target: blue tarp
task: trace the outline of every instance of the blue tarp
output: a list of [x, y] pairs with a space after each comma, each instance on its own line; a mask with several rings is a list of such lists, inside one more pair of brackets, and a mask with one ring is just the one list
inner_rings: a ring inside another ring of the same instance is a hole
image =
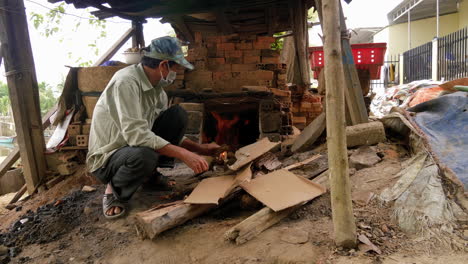
[[432, 150], [442, 163], [453, 171], [461, 182], [463, 183], [466, 191], [468, 184], [468, 101], [467, 92], [459, 92], [447, 95], [419, 104], [407, 110], [415, 113], [414, 121], [426, 136]]

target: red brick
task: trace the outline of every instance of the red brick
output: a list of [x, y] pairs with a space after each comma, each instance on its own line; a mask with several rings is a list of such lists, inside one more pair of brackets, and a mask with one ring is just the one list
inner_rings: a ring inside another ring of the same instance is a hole
[[257, 41], [253, 43], [254, 50], [255, 49], [261, 50], [264, 49], [271, 49], [271, 43], [265, 42], [259, 42]]
[[226, 57], [226, 63], [229, 64], [242, 64], [243, 60], [241, 57], [237, 58], [233, 57]]
[[217, 81], [222, 80], [228, 80], [232, 79], [232, 72], [213, 72], [213, 80]]
[[206, 67], [206, 62], [203, 60], [200, 60], [196, 61], [193, 63], [196, 70], [204, 70]]
[[235, 50], [235, 44], [233, 43], [219, 43], [221, 44], [217, 44], [217, 49], [220, 50], [228, 51], [231, 50]]
[[233, 72], [250, 71], [254, 71], [258, 68], [256, 68], [256, 64], [233, 64], [232, 66], [232, 70]]
[[236, 49], [241, 50], [252, 50], [253, 46], [253, 44], [251, 43], [237, 43], [236, 45]]
[[222, 36], [220, 36], [221, 40], [222, 43], [235, 42], [240, 40], [239, 34], [235, 33], [234, 34]]
[[280, 55], [280, 53], [276, 50], [267, 49], [263, 49], [262, 51], [261, 49], [261, 56], [264, 57], [279, 57]]
[[218, 44], [223, 42], [221, 42], [221, 37], [217, 36], [210, 36], [206, 37], [206, 42], [210, 43], [214, 43]]
[[197, 70], [193, 70], [195, 71], [190, 71], [185, 74], [185, 80], [190, 81], [194, 80], [203, 81], [211, 81], [212, 79], [212, 73], [211, 71]]
[[[283, 90], [272, 88], [271, 90], [274, 95], [280, 97], [291, 97], [291, 92], [289, 91]], [[297, 106], [296, 108], [298, 108]]]
[[225, 64], [226, 61], [225, 58], [208, 58], [208, 63], [211, 65], [221, 64]]
[[214, 49], [214, 54], [215, 52], [216, 57], [222, 57], [220, 58], [225, 57], [227, 56], [225, 56], [226, 54], [224, 50], [220, 50]]
[[202, 41], [202, 36], [201, 32], [196, 32], [195, 31], [194, 36], [195, 43], [200, 44], [198, 43], [202, 43], [203, 39]]
[[257, 84], [262, 86], [273, 87], [273, 81], [271, 80], [257, 80]]
[[184, 80], [185, 76], [184, 74], [181, 75], [179, 74], [176, 75], [176, 80]]
[[280, 60], [279, 57], [262, 57], [261, 59], [261, 63], [266, 64], [279, 64]]
[[260, 56], [261, 54], [260, 50], [243, 50], [244, 56]]
[[244, 56], [244, 63], [247, 64], [260, 63], [260, 57], [258, 56]]
[[231, 58], [242, 58], [243, 54], [243, 51], [239, 50], [227, 50], [229, 51], [225, 51], [225, 56], [222, 57]]
[[207, 67], [208, 70], [214, 72], [231, 71], [232, 71], [231, 64], [208, 64]]
[[189, 56], [195, 59], [203, 59], [207, 56], [208, 52], [207, 48], [202, 46], [197, 46], [199, 47], [194, 47], [189, 49], [188, 52], [188, 56]]
[[255, 75], [257, 80], [272, 80], [274, 76], [274, 72], [270, 71], [265, 71], [259, 70], [254, 72]]
[[306, 117], [297, 116], [293, 116], [293, 124], [305, 124], [306, 122]]
[[276, 39], [274, 37], [264, 36], [261, 36], [257, 37], [257, 42], [273, 43], [274, 43]]

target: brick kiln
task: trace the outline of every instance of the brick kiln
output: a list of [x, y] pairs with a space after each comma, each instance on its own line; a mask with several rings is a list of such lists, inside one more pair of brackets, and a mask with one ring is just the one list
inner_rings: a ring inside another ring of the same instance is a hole
[[[195, 65], [195, 71], [178, 71], [176, 81], [167, 90], [171, 104], [179, 104], [187, 110], [189, 117], [188, 137], [199, 142], [215, 142], [229, 145], [234, 149], [254, 142], [260, 138], [268, 137], [274, 142], [293, 132], [293, 126], [302, 129], [322, 112], [321, 96], [297, 89], [295, 85], [286, 83], [286, 64], [281, 63], [279, 51], [270, 49], [276, 38], [263, 36], [234, 34], [223, 36], [210, 35], [206, 36], [196, 32], [194, 42], [188, 46], [188, 60]], [[113, 67], [100, 67], [78, 68], [72, 70], [69, 76], [69, 83], [73, 83], [72, 79], [76, 78], [76, 84], [85, 109], [81, 116], [76, 118], [82, 121], [91, 117], [98, 98], [115, 72], [125, 66]], [[78, 142], [80, 133], [71, 134], [69, 142], [72, 146], [87, 146], [87, 142]], [[75, 92], [68, 92], [71, 102], [75, 102]]]
[[302, 128], [322, 112], [321, 103], [321, 97], [306, 93], [296, 91], [295, 86], [286, 84], [286, 64], [281, 63], [279, 52], [270, 48], [275, 41], [275, 37], [233, 34], [225, 36], [204, 36], [200, 33], [195, 33], [195, 43], [189, 45], [187, 59], [195, 65], [195, 70], [178, 72], [177, 79], [169, 89], [168, 94], [174, 97], [174, 102], [179, 103], [189, 112], [189, 128], [187, 132], [189, 137], [200, 142], [208, 142], [215, 141], [219, 144], [227, 144], [234, 147], [245, 145], [254, 142], [259, 138], [268, 137], [272, 140], [279, 140], [281, 135], [287, 135], [292, 133], [292, 125]]

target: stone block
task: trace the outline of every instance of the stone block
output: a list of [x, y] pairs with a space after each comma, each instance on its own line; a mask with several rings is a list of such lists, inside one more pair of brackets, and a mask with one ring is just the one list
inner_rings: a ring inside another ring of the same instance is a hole
[[197, 134], [201, 132], [203, 123], [203, 112], [197, 111], [187, 111], [188, 119], [188, 123], [186, 133], [189, 134]]

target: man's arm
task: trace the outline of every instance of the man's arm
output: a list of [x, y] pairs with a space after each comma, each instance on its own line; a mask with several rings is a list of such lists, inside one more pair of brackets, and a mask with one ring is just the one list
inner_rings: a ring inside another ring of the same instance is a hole
[[159, 154], [171, 157], [176, 158], [182, 161], [193, 170], [197, 174], [201, 173], [208, 170], [209, 166], [206, 160], [198, 155], [184, 148], [180, 147], [170, 144], [168, 144], [161, 148], [156, 150]]
[[183, 148], [190, 151], [198, 153], [202, 155], [206, 155], [210, 156], [213, 155], [220, 146], [219, 145], [215, 143], [205, 144], [200, 144], [186, 138], [186, 139], [182, 141], [181, 146]]

